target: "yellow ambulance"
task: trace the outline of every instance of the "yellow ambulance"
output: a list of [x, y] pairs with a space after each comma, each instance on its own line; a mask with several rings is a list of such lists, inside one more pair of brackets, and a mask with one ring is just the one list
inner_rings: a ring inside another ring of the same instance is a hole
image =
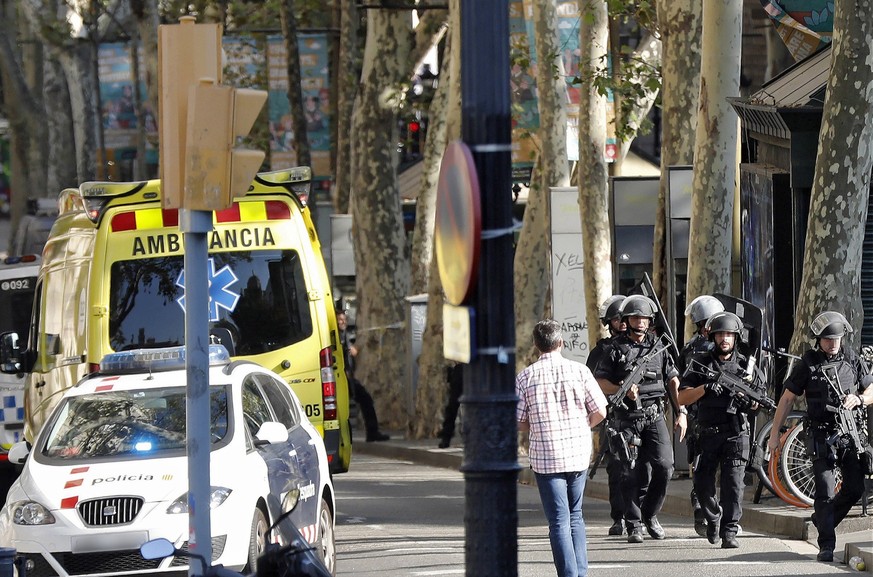
[[[90, 182], [60, 193], [58, 217], [45, 247], [37, 287], [27, 349], [20, 351], [17, 334], [4, 333], [0, 355], [3, 372], [16, 370], [28, 373], [25, 392], [25, 437], [32, 441], [64, 391], [88, 374], [98, 371], [101, 359], [109, 352], [184, 345], [184, 243], [177, 210], [162, 209], [160, 182]], [[318, 239], [306, 202], [311, 186], [311, 169], [303, 167], [258, 174], [246, 195], [234, 199], [233, 207], [213, 213], [213, 230], [208, 235], [209, 324], [211, 341], [225, 345], [233, 358], [253, 361], [282, 375], [297, 394], [309, 418], [325, 439], [331, 472], [346, 472], [350, 462], [349, 392], [339, 340], [332, 294]]]

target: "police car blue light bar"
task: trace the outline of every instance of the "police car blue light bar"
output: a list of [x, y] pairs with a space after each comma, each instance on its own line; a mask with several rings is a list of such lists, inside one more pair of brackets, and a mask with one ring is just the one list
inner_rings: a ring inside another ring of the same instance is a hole
[[[104, 356], [100, 365], [100, 373], [124, 373], [173, 370], [185, 368], [186, 354], [184, 346], [148, 349], [141, 349], [111, 353]], [[216, 344], [209, 344], [209, 366], [226, 365], [230, 359], [228, 351], [224, 346]]]

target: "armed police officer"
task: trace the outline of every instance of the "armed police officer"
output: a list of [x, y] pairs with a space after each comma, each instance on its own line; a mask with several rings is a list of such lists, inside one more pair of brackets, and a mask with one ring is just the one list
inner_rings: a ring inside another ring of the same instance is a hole
[[[709, 295], [700, 295], [691, 301], [684, 313], [696, 327], [696, 334], [685, 344], [680, 352], [677, 365], [680, 374], [684, 374], [688, 366], [690, 359], [697, 355], [711, 352], [714, 348], [714, 343], [709, 339], [706, 326], [708, 321], [714, 314], [724, 311], [724, 305], [716, 298]], [[691, 465], [693, 470], [697, 452], [698, 436], [696, 430], [696, 418], [697, 404], [688, 407], [688, 432], [686, 445], [687, 449], [687, 462]], [[693, 484], [690, 496], [692, 505], [695, 530], [701, 537], [706, 536], [706, 520]]]
[[[603, 302], [600, 308], [600, 319], [602, 323], [609, 331], [609, 336], [600, 339], [592, 349], [586, 360], [586, 365], [593, 373], [596, 369], [600, 360], [607, 354], [614, 338], [626, 330], [626, 326], [621, 317], [621, 306], [626, 297], [622, 295], [612, 295]], [[623, 522], [624, 508], [621, 485], [621, 463], [617, 455], [609, 455], [606, 468], [608, 477], [610, 512], [613, 523], [608, 532], [609, 536], [617, 536], [622, 535], [624, 528]], [[600, 429], [601, 439], [601, 452], [608, 451], [608, 442], [605, 423]]]
[[680, 373], [684, 373], [691, 358], [702, 353], [708, 353], [714, 350], [714, 343], [708, 336], [707, 322], [714, 314], [725, 311], [723, 304], [715, 297], [708, 295], [702, 295], [697, 297], [686, 307], [685, 312], [697, 329], [694, 335], [682, 348], [677, 364]]
[[[604, 393], [612, 397], [615, 404], [610, 426], [619, 433], [625, 449], [622, 458], [622, 485], [625, 508], [624, 515], [629, 544], [643, 542], [642, 527], [643, 523], [653, 539], [665, 539], [665, 533], [656, 516], [664, 503], [667, 486], [673, 471], [672, 437], [665, 422], [664, 397], [669, 399], [676, 415], [675, 427], [680, 429], [683, 438], [687, 424], [684, 410], [678, 403], [678, 373], [662, 339], [648, 333], [656, 312], [656, 305], [650, 298], [640, 295], [626, 297], [621, 307], [621, 319], [626, 323], [627, 331], [615, 338], [609, 351], [599, 363], [595, 375]], [[648, 479], [646, 494], [641, 495], [641, 488]], [[621, 398], [615, 398], [622, 388], [626, 389]]]
[[[852, 329], [845, 317], [839, 312], [827, 311], [819, 314], [811, 323], [810, 333], [816, 342], [815, 348], [806, 352], [794, 366], [785, 382], [774, 419], [773, 431], [780, 430], [797, 397], [805, 394], [807, 403], [807, 425], [812, 436], [810, 444], [815, 489], [813, 523], [818, 531], [819, 561], [831, 563], [836, 542], [835, 528], [845, 517], [864, 492], [864, 474], [872, 474], [868, 439], [865, 447], [863, 438], [858, 448], [858, 434], [865, 414], [862, 408], [873, 404], [873, 376], [869, 375], [860, 359], [849, 349], [842, 346], [842, 340]], [[838, 466], [842, 473], [842, 483], [839, 495], [835, 494], [835, 473]], [[770, 450], [775, 451], [779, 445], [779, 436], [773, 434], [768, 444]], [[843, 429], [855, 427], [854, 443], [851, 434]]]
[[[706, 323], [709, 341], [714, 345], [713, 351], [693, 357], [681, 381], [679, 399], [681, 404], [697, 406], [697, 422], [699, 437], [697, 462], [694, 469], [693, 483], [705, 520], [705, 534], [711, 544], [715, 544], [720, 536], [722, 548], [737, 548], [739, 544], [736, 538], [742, 513], [741, 504], [744, 486], [744, 473], [750, 450], [749, 424], [746, 412], [756, 408], [747, 397], [734, 396], [718, 381], [718, 375], [723, 372], [743, 378], [747, 377], [748, 361], [737, 349], [744, 324], [735, 314], [723, 311], [713, 314]], [[752, 381], [763, 388], [763, 379], [759, 372], [752, 367]], [[720, 468], [720, 494], [716, 497], [716, 475]]]

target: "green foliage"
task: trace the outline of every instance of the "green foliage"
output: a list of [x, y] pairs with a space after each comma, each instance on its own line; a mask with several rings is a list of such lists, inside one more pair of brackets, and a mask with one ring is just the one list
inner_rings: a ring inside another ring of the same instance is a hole
[[[606, 0], [609, 16], [613, 22], [612, 31], [619, 31], [620, 43], [617, 56], [621, 59], [618, 73], [611, 64], [609, 57], [603, 58], [593, 71], [590, 80], [598, 94], [602, 96], [612, 96], [618, 103], [615, 131], [618, 141], [629, 141], [639, 133], [646, 133], [653, 127], [647, 118], [635, 118], [637, 102], [660, 90], [661, 84], [660, 70], [653, 67], [645, 61], [635, 56], [635, 43], [649, 31], [657, 32], [657, 19], [654, 0]], [[594, 21], [594, 15], [587, 9], [582, 16], [591, 25]], [[584, 78], [577, 77], [572, 80], [573, 85], [582, 84]], [[583, 66], [579, 72], [585, 72]]]

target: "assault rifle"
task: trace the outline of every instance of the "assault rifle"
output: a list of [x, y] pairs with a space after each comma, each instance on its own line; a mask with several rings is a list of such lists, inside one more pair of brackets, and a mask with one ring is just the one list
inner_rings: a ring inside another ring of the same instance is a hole
[[840, 439], [847, 439], [853, 451], [859, 456], [865, 453], [866, 444], [862, 438], [858, 428], [853, 409], [845, 408], [842, 403], [848, 394], [844, 393], [839, 383], [839, 378], [835, 365], [826, 365], [822, 367], [822, 372], [830, 385], [834, 390], [839, 400], [839, 405], [826, 404], [826, 410], [836, 414], [837, 430], [827, 441], [829, 445], [837, 445]]
[[[623, 406], [623, 400], [634, 384], [638, 385], [646, 375], [646, 369], [648, 362], [657, 355], [666, 350], [671, 346], [671, 342], [664, 343], [664, 336], [662, 335], [645, 355], [637, 358], [620, 385], [618, 391], [608, 397], [609, 407], [619, 407]], [[636, 409], [639, 410], [640, 407], [638, 398], [633, 401]]]
[[736, 414], [738, 397], [743, 396], [770, 412], [776, 409], [776, 403], [766, 395], [765, 391], [757, 387], [743, 376], [705, 365], [696, 359], [692, 359], [688, 370], [701, 375], [708, 380], [716, 382], [724, 388], [731, 397], [731, 401], [726, 412]]
[[677, 345], [665, 313], [656, 293], [648, 273], [644, 272], [643, 277], [630, 293], [633, 294], [641, 294], [652, 300], [656, 307], [654, 323], [654, 327], [659, 335], [668, 340], [668, 349], [669, 353], [675, 362], [678, 362], [680, 355]]

